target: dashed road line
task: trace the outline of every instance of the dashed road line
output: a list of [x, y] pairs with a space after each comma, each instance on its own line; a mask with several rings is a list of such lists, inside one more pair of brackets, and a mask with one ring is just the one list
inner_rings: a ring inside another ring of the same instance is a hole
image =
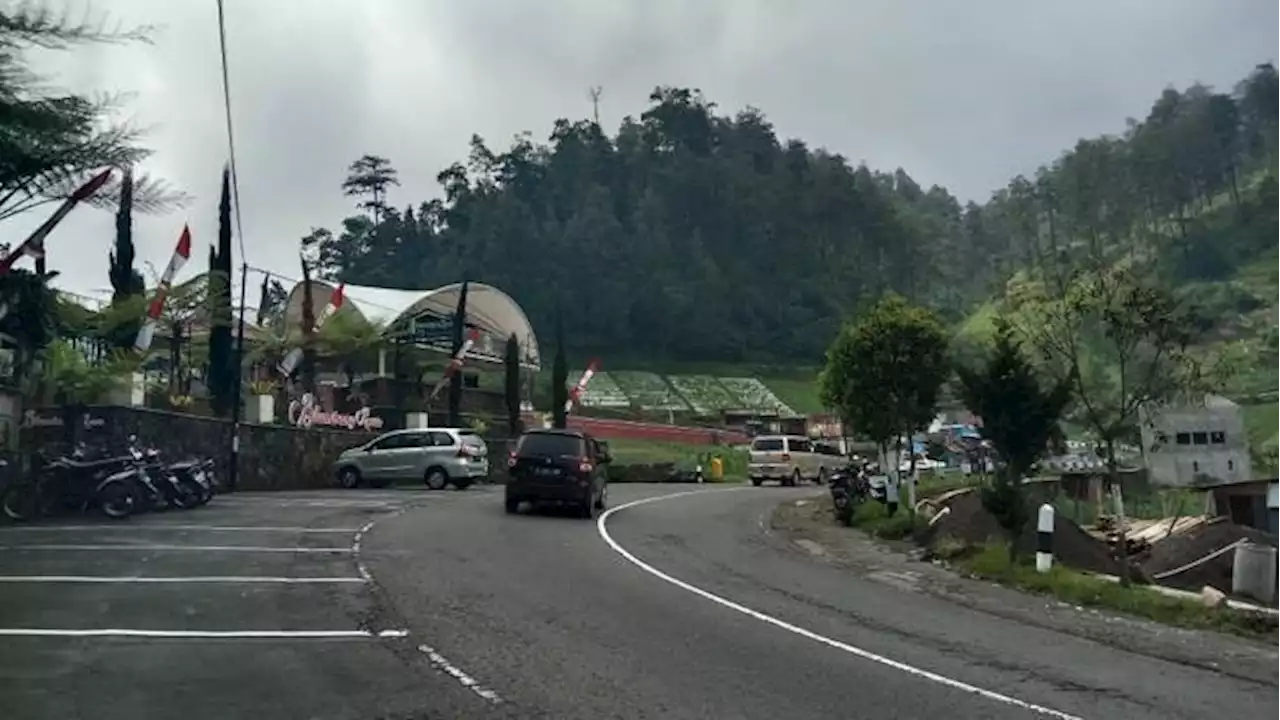
[[433, 667], [444, 672], [457, 680], [463, 686], [487, 702], [493, 704], [499, 704], [503, 702], [501, 698], [496, 692], [480, 683], [474, 678], [459, 668], [433, 648], [427, 645], [419, 645], [417, 649], [426, 656]]
[[49, 629], [27, 628], [0, 628], [0, 637], [71, 637], [75, 638], [96, 637], [144, 638], [163, 639], [383, 639], [401, 639], [409, 636], [408, 630], [394, 629], [377, 631], [359, 630], [246, 630], [224, 631], [121, 629], [117, 628], [101, 629]]
[[70, 584], [83, 583], [128, 583], [151, 584], [215, 583], [310, 584], [362, 584], [368, 581], [362, 577], [284, 577], [262, 576], [201, 576], [179, 577], [135, 576], [88, 576], [66, 575], [8, 575], [0, 577], [0, 583], [66, 583]]
[[349, 534], [357, 532], [360, 528], [325, 528], [294, 526], [264, 526], [240, 525], [236, 526], [147, 523], [129, 523], [123, 524], [78, 525], [29, 525], [0, 528], [0, 535], [7, 533], [40, 532], [85, 531], [148, 531], [153, 530], [176, 531], [218, 532], [267, 532], [317, 534]]
[[100, 545], [90, 544], [22, 544], [0, 546], [0, 551], [43, 551], [54, 552], [58, 551], [91, 552], [101, 551], [172, 552], [235, 552], [258, 553], [349, 554], [354, 551], [349, 547], [322, 548], [306, 547], [254, 546], [157, 545], [127, 544]]

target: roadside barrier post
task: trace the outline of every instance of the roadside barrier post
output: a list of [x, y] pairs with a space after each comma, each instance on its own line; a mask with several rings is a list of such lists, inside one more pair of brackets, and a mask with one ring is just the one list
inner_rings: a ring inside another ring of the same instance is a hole
[[1053, 536], [1055, 520], [1055, 509], [1051, 504], [1045, 503], [1039, 507], [1037, 521], [1037, 541], [1036, 564], [1037, 572], [1046, 573], [1050, 571], [1053, 563]]

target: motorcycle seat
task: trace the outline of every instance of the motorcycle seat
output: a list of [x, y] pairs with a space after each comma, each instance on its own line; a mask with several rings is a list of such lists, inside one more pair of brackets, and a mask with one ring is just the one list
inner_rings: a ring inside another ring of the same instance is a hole
[[68, 469], [77, 470], [86, 470], [103, 469], [127, 462], [130, 458], [116, 457], [111, 458], [102, 458], [89, 460], [70, 458], [59, 458], [55, 464]]

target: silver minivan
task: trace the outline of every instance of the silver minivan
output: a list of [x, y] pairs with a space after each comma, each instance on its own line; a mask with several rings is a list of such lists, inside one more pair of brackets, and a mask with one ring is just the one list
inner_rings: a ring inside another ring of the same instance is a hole
[[373, 487], [382, 487], [399, 480], [421, 480], [431, 489], [442, 489], [451, 484], [458, 489], [464, 489], [476, 481], [486, 478], [489, 472], [488, 448], [485, 442], [474, 430], [451, 428], [424, 428], [392, 431], [379, 436], [365, 444], [343, 451], [334, 464], [339, 483], [343, 488], [354, 488], [363, 484]]
[[787, 486], [794, 486], [804, 480], [816, 481], [825, 483], [830, 474], [840, 467], [841, 458], [837, 455], [833, 457], [817, 450], [810, 439], [799, 436], [778, 435], [755, 437], [749, 451], [748, 476], [754, 485], [759, 486], [766, 480], [776, 480]]

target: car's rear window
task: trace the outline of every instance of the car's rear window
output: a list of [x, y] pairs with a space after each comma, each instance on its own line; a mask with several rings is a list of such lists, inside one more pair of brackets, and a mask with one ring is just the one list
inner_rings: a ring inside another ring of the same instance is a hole
[[521, 439], [517, 448], [517, 453], [521, 455], [556, 456], [581, 456], [585, 454], [582, 438], [574, 436], [550, 433], [533, 433], [524, 435]]
[[780, 438], [772, 438], [770, 439], [758, 439], [753, 442], [752, 450], [760, 452], [775, 452], [783, 450], [783, 440]]

